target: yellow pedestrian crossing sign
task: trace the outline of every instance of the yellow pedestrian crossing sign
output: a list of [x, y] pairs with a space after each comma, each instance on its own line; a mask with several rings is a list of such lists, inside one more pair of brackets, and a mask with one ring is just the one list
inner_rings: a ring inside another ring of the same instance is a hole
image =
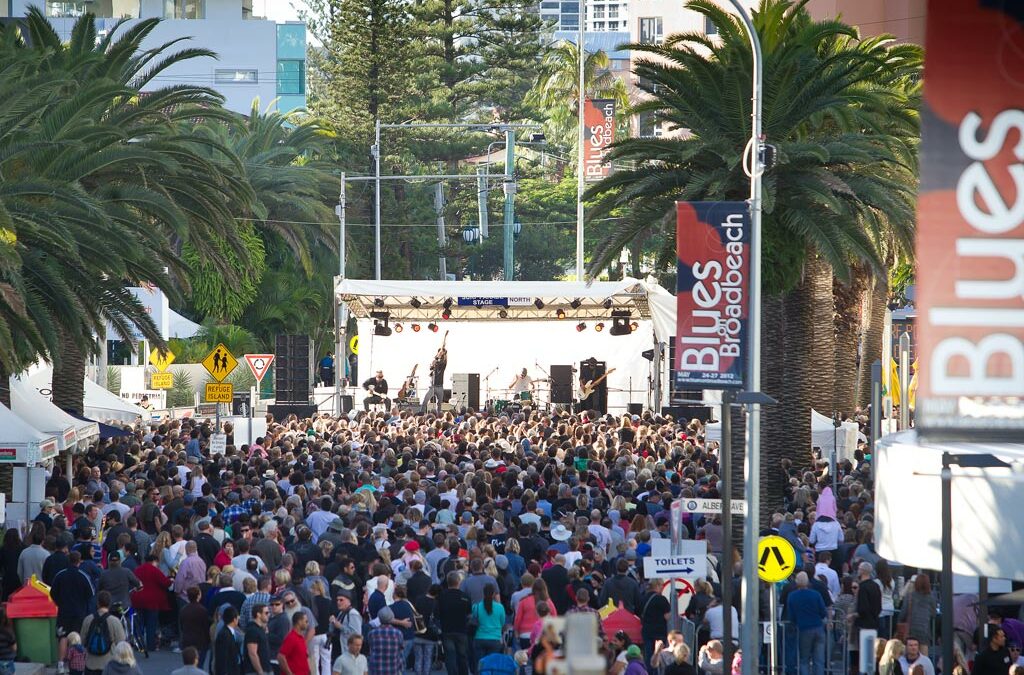
[[155, 347], [150, 354], [150, 364], [154, 366], [158, 372], [164, 372], [175, 360], [175, 355], [169, 349], [162, 354]]
[[218, 382], [222, 381], [234, 370], [238, 363], [235, 358], [224, 344], [220, 342], [201, 363], [214, 379]]
[[783, 537], [772, 535], [761, 539], [758, 546], [758, 575], [761, 580], [770, 583], [775, 583], [786, 579], [795, 571], [797, 563], [796, 552], [791, 543]]

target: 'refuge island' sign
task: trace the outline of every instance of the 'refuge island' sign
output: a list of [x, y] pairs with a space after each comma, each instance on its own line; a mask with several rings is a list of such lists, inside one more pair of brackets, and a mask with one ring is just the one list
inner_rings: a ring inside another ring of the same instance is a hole
[[677, 202], [677, 324], [674, 375], [677, 388], [740, 388], [744, 386], [749, 299], [750, 233], [748, 204], [742, 202]]
[[1020, 433], [1024, 428], [1024, 2], [981, 0], [929, 0], [928, 9], [917, 247], [917, 295], [919, 350], [917, 425], [923, 432], [965, 432], [968, 437], [984, 430]]

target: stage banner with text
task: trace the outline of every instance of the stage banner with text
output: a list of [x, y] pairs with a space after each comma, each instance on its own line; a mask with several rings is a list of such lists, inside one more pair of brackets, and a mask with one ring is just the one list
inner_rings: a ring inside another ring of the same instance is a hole
[[924, 100], [922, 108], [921, 180], [918, 209], [916, 297], [919, 357], [916, 425], [921, 432], [965, 437], [1019, 435], [1024, 429], [1024, 230], [1024, 2], [991, 2], [987, 0], [928, 0]]
[[589, 182], [599, 181], [611, 174], [611, 165], [605, 163], [605, 158], [615, 138], [615, 101], [610, 99], [586, 99], [584, 110], [584, 158], [585, 180]]
[[675, 388], [706, 389], [743, 388], [745, 380], [747, 357], [746, 350], [749, 309], [750, 222], [748, 205], [744, 202], [677, 202], [677, 324], [674, 372]]

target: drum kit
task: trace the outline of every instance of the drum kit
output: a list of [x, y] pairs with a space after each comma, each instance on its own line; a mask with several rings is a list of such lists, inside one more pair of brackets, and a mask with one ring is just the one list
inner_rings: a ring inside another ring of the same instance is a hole
[[[532, 380], [530, 390], [517, 392], [510, 389], [498, 391], [508, 398], [498, 398], [486, 400], [486, 409], [495, 415], [520, 413], [527, 407], [534, 410], [550, 411], [550, 400], [545, 401], [539, 396], [535, 396], [534, 391], [540, 393], [541, 389], [537, 384], [550, 382], [548, 379]], [[550, 399], [550, 393], [548, 389], [548, 399]]]

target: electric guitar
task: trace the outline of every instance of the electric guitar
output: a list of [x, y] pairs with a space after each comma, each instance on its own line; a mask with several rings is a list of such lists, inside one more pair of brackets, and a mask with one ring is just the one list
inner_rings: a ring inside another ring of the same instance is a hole
[[595, 380], [588, 381], [581, 386], [581, 399], [585, 399], [591, 396], [598, 387], [611, 373], [615, 372], [615, 367], [607, 371]]
[[418, 364], [415, 364], [409, 376], [405, 380], [397, 395], [398, 400], [405, 400], [414, 392], [414, 380], [418, 366]]

